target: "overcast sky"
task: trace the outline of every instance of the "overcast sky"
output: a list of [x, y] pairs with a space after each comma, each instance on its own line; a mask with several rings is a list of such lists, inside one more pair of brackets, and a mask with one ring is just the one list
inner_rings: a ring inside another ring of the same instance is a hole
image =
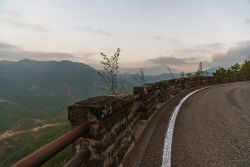
[[72, 1], [68, 0], [0, 0], [0, 60], [19, 60], [25, 58], [41, 60], [60, 60], [64, 59], [82, 62], [97, 67], [99, 66], [100, 56], [99, 52], [103, 52], [108, 55], [113, 54], [118, 47], [121, 48], [121, 59], [120, 61], [122, 68], [136, 68], [140, 67], [149, 68], [164, 68], [169, 67], [177, 71], [194, 71], [198, 66], [198, 62], [201, 60], [206, 68], [232, 64], [236, 61], [241, 62], [250, 55], [250, 0], [76, 0]]

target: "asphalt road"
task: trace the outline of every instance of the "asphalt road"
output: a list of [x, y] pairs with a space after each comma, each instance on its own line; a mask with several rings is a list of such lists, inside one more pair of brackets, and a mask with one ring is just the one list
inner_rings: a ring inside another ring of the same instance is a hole
[[200, 91], [189, 98], [183, 105], [178, 114], [175, 126], [172, 149], [172, 166], [188, 166], [192, 167], [197, 166], [223, 166], [227, 167], [232, 166], [246, 166], [250, 167], [250, 83], [241, 83], [225, 86], [219, 86]]
[[[171, 163], [172, 167], [199, 167], [213, 166], [218, 167], [243, 166], [250, 167], [250, 82], [246, 83], [240, 83], [228, 85], [221, 85], [199, 91], [187, 99], [180, 109], [176, 119], [173, 136], [172, 146]], [[156, 123], [148, 128], [143, 135], [142, 139], [138, 143], [135, 148], [128, 157], [124, 166], [131, 166], [135, 167], [139, 166], [144, 167], [154, 167], [161, 166], [165, 135], [166, 137], [167, 126], [170, 116], [175, 104], [164, 109], [157, 114], [155, 119]]]

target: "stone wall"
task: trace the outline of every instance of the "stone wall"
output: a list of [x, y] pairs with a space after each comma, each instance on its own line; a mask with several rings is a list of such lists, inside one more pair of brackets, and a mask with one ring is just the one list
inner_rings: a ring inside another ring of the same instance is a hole
[[89, 149], [90, 155], [87, 162], [81, 166], [106, 167], [113, 167], [118, 166], [128, 151], [135, 142], [135, 133], [134, 128], [135, 124], [141, 120], [148, 120], [156, 110], [157, 104], [167, 102], [186, 91], [210, 85], [239, 81], [244, 79], [231, 77], [227, 78], [205, 77], [198, 78], [188, 78], [176, 79], [138, 86], [133, 89], [133, 94], [121, 94], [114, 96], [101, 96], [92, 98], [78, 102], [73, 105], [68, 107], [68, 118], [73, 128], [74, 127], [81, 124], [86, 124], [89, 128], [88, 133], [83, 134], [73, 145], [75, 155], [82, 149]]

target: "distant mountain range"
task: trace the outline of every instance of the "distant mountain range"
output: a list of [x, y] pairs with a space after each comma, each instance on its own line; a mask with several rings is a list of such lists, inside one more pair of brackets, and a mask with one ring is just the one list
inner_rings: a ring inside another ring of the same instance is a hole
[[58, 62], [54, 61], [43, 62], [26, 59], [18, 62], [12, 62], [4, 61], [0, 62], [0, 131], [6, 129], [18, 120], [26, 117], [43, 118], [51, 117], [65, 110], [68, 105], [78, 100], [103, 94], [102, 90], [99, 88], [101, 84], [96, 70], [88, 65], [66, 61], [62, 61]]
[[[66, 110], [66, 107], [70, 104], [83, 99], [104, 94], [102, 87], [102, 83], [99, 78], [97, 70], [85, 64], [67, 61], [37, 61], [26, 59], [17, 62], [5, 61], [0, 61], [0, 132], [11, 126], [18, 120], [26, 118], [34, 118], [47, 119], [56, 116]], [[154, 76], [152, 75], [146, 75], [145, 78], [146, 82], [148, 83], [171, 79], [171, 75], [167, 73]], [[131, 76], [131, 74], [125, 73], [121, 75], [124, 80], [124, 84], [127, 90], [132, 90], [133, 87], [138, 84]], [[179, 75], [173, 74], [177, 77]]]
[[[83, 99], [99, 95], [103, 95], [104, 93], [102, 89], [102, 83], [99, 78], [97, 70], [87, 65], [79, 63], [67, 61], [37, 61], [26, 59], [17, 62], [5, 61], [0, 61], [0, 131], [4, 130], [12, 125], [17, 121], [24, 118], [35, 118], [46, 119], [57, 115], [66, 110], [66, 107], [70, 104]], [[166, 79], [170, 79], [170, 74], [163, 74], [156, 76], [146, 76], [145, 78], [147, 82], [154, 82]], [[128, 90], [131, 90], [133, 86], [138, 85], [130, 76], [129, 74], [121, 74], [125, 80], [124, 83]]]

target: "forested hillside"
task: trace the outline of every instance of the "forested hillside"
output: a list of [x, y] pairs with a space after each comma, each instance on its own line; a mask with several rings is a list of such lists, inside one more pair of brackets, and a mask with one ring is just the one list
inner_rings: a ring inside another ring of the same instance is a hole
[[[102, 83], [99, 78], [98, 71], [88, 65], [67, 61], [48, 61], [44, 62], [25, 59], [18, 62], [0, 61], [0, 166], [8, 166], [32, 152], [65, 132], [70, 128], [66, 113], [67, 106], [75, 102], [92, 96], [103, 95]], [[139, 84], [131, 76], [132, 74], [125, 73], [120, 75], [124, 81], [125, 91], [131, 91], [132, 87]], [[66, 160], [69, 156], [71, 152], [70, 148], [55, 158], [48, 162], [45, 166], [56, 166]], [[146, 82], [153, 82], [171, 78], [170, 74], [163, 74], [156, 76], [145, 76]]]
[[78, 100], [93, 96], [99, 95], [103, 93], [99, 87], [101, 84], [98, 78], [97, 71], [88, 65], [66, 61], [56, 62], [57, 61], [42, 62], [27, 60], [23, 60], [18, 62], [0, 62], [0, 127], [0, 131], [8, 127], [18, 120], [27, 117], [44, 119], [56, 115], [65, 110], [68, 105]]

